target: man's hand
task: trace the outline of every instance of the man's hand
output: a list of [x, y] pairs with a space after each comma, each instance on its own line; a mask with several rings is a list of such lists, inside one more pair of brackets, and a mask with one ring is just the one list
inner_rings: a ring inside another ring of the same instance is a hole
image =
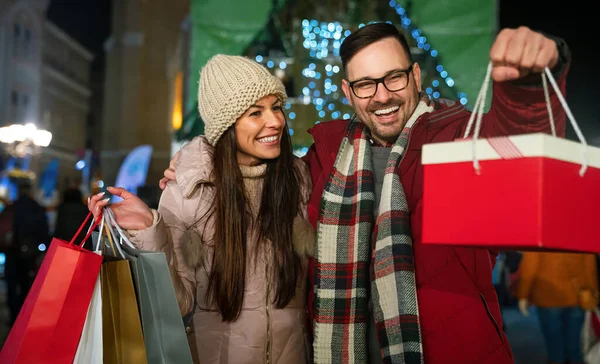
[[177, 152], [171, 160], [169, 164], [169, 168], [164, 171], [164, 177], [159, 181], [159, 185], [162, 191], [165, 189], [168, 182], [172, 180], [174, 181], [176, 180], [175, 169], [175, 164], [180, 156], [180, 152]]
[[532, 73], [542, 73], [545, 67], [552, 69], [558, 61], [559, 54], [556, 42], [526, 27], [522, 26], [517, 29], [503, 29], [496, 38], [490, 52], [490, 57], [493, 66], [492, 73], [492, 78], [496, 81], [510, 81], [525, 77]]
[[529, 303], [527, 299], [519, 299], [518, 304], [519, 311], [520, 311], [523, 316], [528, 316], [528, 309]]

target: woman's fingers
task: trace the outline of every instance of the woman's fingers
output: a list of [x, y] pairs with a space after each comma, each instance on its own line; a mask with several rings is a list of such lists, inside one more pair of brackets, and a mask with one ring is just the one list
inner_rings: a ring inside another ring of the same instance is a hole
[[101, 192], [88, 198], [88, 210], [93, 213], [94, 218], [98, 218], [100, 214], [102, 208], [108, 205], [110, 198], [108, 198], [102, 199], [105, 193]]

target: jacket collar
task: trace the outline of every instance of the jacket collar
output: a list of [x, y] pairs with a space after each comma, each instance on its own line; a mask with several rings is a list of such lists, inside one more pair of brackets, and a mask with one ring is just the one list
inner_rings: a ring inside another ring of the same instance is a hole
[[214, 152], [214, 148], [204, 136], [198, 136], [192, 140], [180, 150], [180, 155], [175, 165], [175, 173], [177, 177], [177, 183], [184, 196], [189, 197], [195, 190], [198, 184], [208, 183], [213, 181], [212, 173], [213, 169], [212, 157]]
[[[309, 129], [309, 133], [313, 136], [314, 146], [317, 154], [322, 161], [323, 165], [333, 165], [335, 159], [340, 145], [343, 138], [346, 134], [351, 121], [339, 119], [320, 123]], [[432, 106], [435, 112], [427, 113], [421, 116], [425, 122], [419, 122], [414, 128], [427, 129], [432, 126], [445, 123], [437, 123], [437, 121], [445, 121], [450, 122], [457, 118], [462, 116], [462, 113], [466, 111], [465, 107], [461, 104], [451, 100], [445, 99], [431, 100], [427, 95], [422, 93], [420, 101], [424, 103], [428, 106]]]
[[[214, 148], [204, 136], [198, 136], [183, 147], [180, 151], [180, 155], [175, 165], [175, 171], [177, 183], [183, 194], [187, 199], [193, 194], [197, 186], [201, 184], [210, 183], [214, 182], [214, 166], [212, 161]], [[244, 178], [257, 178], [265, 175], [267, 167], [266, 163], [255, 166], [240, 166], [241, 173]]]

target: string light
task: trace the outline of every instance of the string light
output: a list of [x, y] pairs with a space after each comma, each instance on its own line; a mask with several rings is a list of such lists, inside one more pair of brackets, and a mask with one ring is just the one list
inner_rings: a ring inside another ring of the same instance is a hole
[[[340, 73], [341, 69], [336, 63], [339, 63], [339, 54], [341, 45], [343, 41], [351, 32], [343, 27], [339, 22], [320, 22], [314, 19], [311, 20], [305, 19], [302, 22], [302, 33], [304, 37], [303, 46], [309, 53], [310, 57], [325, 62], [324, 69], [320, 70], [315, 63], [310, 63], [307, 67], [302, 70], [302, 76], [309, 80], [308, 87], [304, 87], [302, 91], [305, 100], [314, 105], [319, 119], [325, 119], [329, 113], [331, 119], [350, 119], [350, 114], [337, 110], [337, 105], [340, 101], [343, 105], [349, 105], [348, 100], [343, 96], [340, 85], [336, 84], [331, 78]], [[322, 90], [317, 89], [317, 82], [312, 80], [322, 80], [323, 84]], [[316, 123], [321, 122], [318, 119]]]
[[[342, 72], [339, 63], [339, 53], [342, 42], [351, 32], [343, 27], [339, 22], [320, 22], [316, 20], [303, 19], [302, 24], [303, 46], [307, 51], [310, 58], [315, 60], [306, 66], [301, 73], [306, 80], [306, 86], [302, 87], [301, 95], [298, 99], [304, 105], [312, 104], [319, 119], [315, 124], [328, 117], [332, 119], [348, 119], [352, 116], [337, 109], [338, 104], [349, 105], [349, 101], [344, 96], [340, 85], [333, 81], [333, 77]], [[285, 60], [278, 63], [267, 59], [262, 55], [256, 55], [256, 62], [265, 64], [267, 68], [285, 70], [290, 65]], [[288, 119], [293, 121], [296, 117], [296, 113], [291, 111], [291, 105], [288, 101], [285, 108], [288, 112]], [[322, 83], [323, 87], [318, 87]], [[293, 129], [289, 130], [293, 133]]]
[[[398, 4], [396, 0], [390, 0], [389, 5], [400, 17], [402, 27], [407, 30], [416, 41], [418, 49], [422, 49], [435, 59], [437, 59], [438, 51], [431, 46], [427, 41], [427, 38], [423, 35], [422, 31], [413, 25], [411, 19], [407, 16], [405, 8]], [[452, 88], [455, 84], [454, 80], [444, 68], [441, 64], [437, 63], [436, 70], [448, 87]], [[427, 87], [426, 90], [427, 94], [431, 95], [436, 99], [440, 97], [440, 92], [433, 90], [438, 87], [440, 82], [437, 78], [432, 81], [432, 87]], [[462, 92], [458, 92], [457, 95], [462, 105], [466, 105], [468, 100], [466, 94]]]
[[[306, 80], [306, 85], [302, 89], [302, 93], [298, 99], [303, 104], [307, 105], [312, 104], [319, 119], [314, 123], [317, 124], [328, 116], [332, 119], [348, 119], [352, 116], [348, 113], [343, 113], [337, 109], [337, 104], [349, 105], [349, 101], [341, 91], [341, 87], [333, 81], [332, 77], [340, 73], [339, 58], [340, 47], [345, 38], [351, 34], [350, 30], [346, 29], [338, 22], [320, 22], [315, 19], [304, 19], [302, 22], [303, 46], [307, 51], [309, 56], [320, 64], [325, 64], [322, 70], [314, 61], [310, 63], [300, 72]], [[421, 30], [413, 25], [404, 8], [394, 0], [390, 0], [389, 5], [400, 17], [402, 27], [408, 31], [417, 43], [417, 47], [428, 53], [432, 58], [437, 59], [439, 53], [427, 41]], [[436, 67], [439, 78], [434, 79], [429, 87], [425, 89], [426, 93], [435, 99], [440, 97], [439, 87], [442, 81], [450, 88], [455, 87], [455, 81], [439, 62]], [[266, 66], [270, 69], [277, 68], [281, 70], [287, 69], [289, 64], [285, 61], [275, 62], [271, 60], [266, 60], [264, 56], [256, 55], [256, 61], [260, 63], [266, 62]], [[464, 106], [467, 102], [467, 95], [462, 92], [457, 92], [458, 98]], [[290, 111], [291, 105], [288, 101], [286, 108], [290, 120], [296, 119], [296, 113]], [[358, 28], [362, 28], [366, 24], [360, 24]], [[317, 87], [322, 82], [323, 88]]]

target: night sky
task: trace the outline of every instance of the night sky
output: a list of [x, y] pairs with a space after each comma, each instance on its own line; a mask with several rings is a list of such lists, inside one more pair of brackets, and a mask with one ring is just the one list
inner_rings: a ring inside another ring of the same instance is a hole
[[[596, 65], [598, 56], [591, 53], [596, 51], [591, 44], [599, 44], [594, 25], [594, 12], [574, 3], [536, 0], [499, 0], [499, 18], [501, 27], [514, 27], [525, 25], [565, 39], [569, 45], [572, 53], [572, 64], [568, 80], [567, 99], [574, 114], [588, 139], [598, 138], [598, 145], [600, 145], [600, 107], [597, 99], [600, 95], [600, 76]], [[48, 13], [48, 18], [71, 35], [94, 53], [102, 56], [102, 45], [110, 33], [110, 0], [52, 0]], [[100, 56], [94, 63], [93, 68], [103, 67], [103, 60]], [[569, 137], [574, 136], [569, 126], [567, 132]]]
[[[600, 108], [598, 100], [600, 96], [600, 75], [598, 71], [598, 57], [597, 53], [599, 45], [597, 19], [596, 13], [584, 7], [579, 2], [530, 0], [500, 0], [500, 27], [516, 27], [520, 25], [524, 25], [565, 39], [571, 51], [572, 61], [567, 82], [567, 102], [589, 143], [595, 140], [595, 145], [600, 146]], [[567, 122], [567, 136], [574, 139], [574, 134], [568, 122]]]
[[110, 34], [110, 17], [111, 13], [110, 8], [111, 0], [51, 0], [47, 13], [47, 18], [79, 42], [86, 48], [96, 55], [93, 65], [95, 69], [103, 69], [103, 44]]

